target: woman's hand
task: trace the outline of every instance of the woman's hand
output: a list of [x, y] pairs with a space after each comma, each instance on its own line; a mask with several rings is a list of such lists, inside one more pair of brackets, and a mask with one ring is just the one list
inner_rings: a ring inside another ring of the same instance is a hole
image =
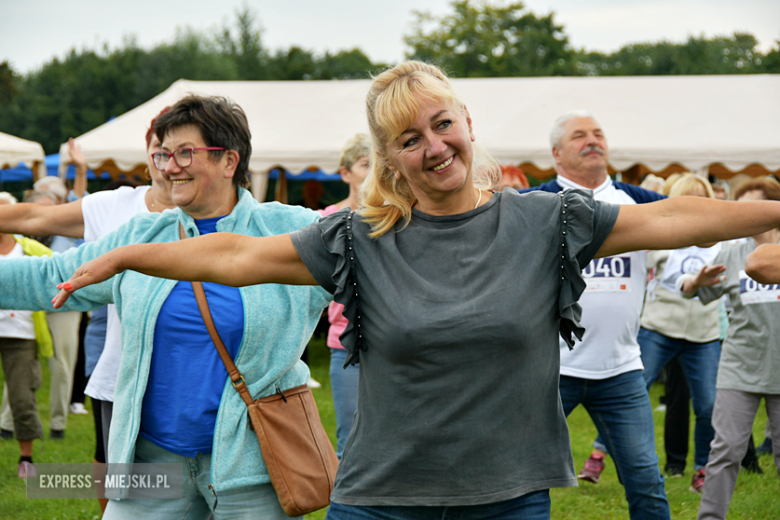
[[717, 284], [727, 279], [726, 275], [721, 275], [727, 270], [724, 264], [718, 264], [713, 266], [705, 265], [697, 275], [689, 278], [684, 281], [681, 288], [682, 292], [688, 294], [692, 294], [702, 287], [709, 287]]
[[122, 271], [113, 257], [111, 252], [110, 252], [83, 264], [76, 270], [69, 280], [58, 285], [57, 288], [61, 290], [52, 301], [54, 310], [61, 308], [73, 292], [84, 287], [104, 281], [112, 277]]
[[72, 162], [76, 168], [76, 178], [73, 187], [73, 192], [77, 197], [82, 198], [85, 196], [87, 188], [87, 180], [86, 175], [88, 170], [88, 166], [80, 147], [72, 137], [68, 141], [68, 148], [70, 157]]
[[68, 150], [72, 163], [75, 165], [77, 172], [81, 172], [86, 173], [88, 168], [82, 152], [80, 147], [72, 137], [68, 141]]

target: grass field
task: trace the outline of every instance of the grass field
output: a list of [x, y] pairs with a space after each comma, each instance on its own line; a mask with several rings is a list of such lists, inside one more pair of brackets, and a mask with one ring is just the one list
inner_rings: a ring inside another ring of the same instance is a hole
[[[15, 476], [18, 457], [18, 444], [14, 441], [0, 441], [0, 519], [29, 520], [49, 519], [64, 520], [88, 520], [101, 518], [97, 500], [76, 499], [64, 500], [25, 499], [25, 482]], [[629, 519], [622, 486], [618, 482], [613, 465], [609, 462], [599, 485], [582, 484], [577, 488], [552, 490], [552, 518], [564, 520], [605, 519]], [[771, 457], [762, 457], [761, 462], [764, 475], [740, 474], [735, 495], [731, 505], [729, 518], [735, 520], [761, 520], [780, 519], [780, 498], [778, 477]], [[64, 441], [35, 442], [35, 461], [43, 463], [64, 462], [91, 462], [94, 455], [94, 433], [91, 415], [83, 416], [70, 415]], [[314, 392], [323, 422], [335, 446], [335, 419], [328, 377], [328, 352], [322, 341], [314, 341], [310, 350], [310, 359], [313, 376], [324, 385]], [[673, 518], [681, 520], [695, 519], [698, 510], [699, 496], [689, 491], [693, 463], [690, 459], [684, 478], [666, 479], [666, 490], [671, 506]], [[589, 454], [596, 431], [585, 411], [580, 407], [573, 412], [569, 419], [575, 465], [578, 470]], [[38, 404], [46, 435], [48, 431], [49, 410], [48, 405], [49, 374], [44, 361], [44, 384], [38, 393]], [[662, 441], [663, 413], [655, 412], [657, 448], [662, 464], [664, 459]], [[758, 442], [762, 441], [766, 416], [765, 411], [761, 409], [754, 427], [754, 435]], [[657, 384], [651, 393], [653, 406], [657, 405], [661, 389]], [[324, 510], [306, 517], [312, 520], [322, 520], [325, 515]]]

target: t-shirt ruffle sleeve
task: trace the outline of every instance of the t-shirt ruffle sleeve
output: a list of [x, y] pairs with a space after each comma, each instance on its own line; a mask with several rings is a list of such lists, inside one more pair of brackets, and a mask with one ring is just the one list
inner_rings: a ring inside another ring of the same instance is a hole
[[359, 318], [357, 284], [355, 273], [355, 262], [353, 246], [353, 219], [356, 213], [345, 210], [341, 210], [322, 219], [318, 222], [291, 235], [293, 243], [306, 266], [320, 285], [333, 294], [334, 301], [344, 306], [343, 314], [348, 323], [340, 338], [341, 344], [348, 352], [346, 364], [354, 364], [358, 363], [359, 339], [356, 322]]
[[617, 217], [617, 206], [596, 202], [590, 193], [580, 190], [568, 190], [559, 194], [561, 201], [560, 227], [561, 231], [561, 282], [559, 294], [560, 334], [571, 350], [574, 345], [573, 335], [581, 341], [585, 330], [580, 323], [582, 316], [582, 309], [578, 302], [587, 285], [582, 276], [582, 270], [593, 258], [610, 231]]
[[336, 264], [332, 276], [332, 282], [336, 288], [333, 293], [334, 301], [344, 306], [342, 313], [347, 321], [346, 327], [339, 337], [341, 344], [347, 351], [345, 366], [358, 363], [362, 337], [359, 333], [359, 320], [360, 316], [353, 243], [354, 230], [353, 223], [356, 212], [345, 212], [339, 216], [338, 223], [333, 223], [330, 218], [323, 219], [322, 234], [323, 242], [332, 254], [337, 256]]

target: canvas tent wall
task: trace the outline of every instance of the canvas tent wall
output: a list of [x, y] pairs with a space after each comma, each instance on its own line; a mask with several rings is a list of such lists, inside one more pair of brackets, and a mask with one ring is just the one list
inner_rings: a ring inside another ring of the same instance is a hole
[[[34, 179], [39, 174], [43, 175], [44, 150], [39, 143], [23, 139], [7, 134], [0, 132], [0, 169], [9, 168], [15, 168], [21, 165], [25, 167], [30, 168], [33, 173]], [[14, 175], [10, 175], [12, 176], [5, 181], [16, 180]]]
[[[604, 127], [610, 146], [611, 169], [623, 172], [688, 170], [715, 173], [725, 179], [741, 171], [754, 175], [780, 171], [780, 75], [709, 76], [455, 79], [455, 87], [467, 105], [477, 138], [503, 164], [520, 164], [534, 176], [550, 176], [553, 165], [548, 135], [551, 124], [560, 114], [573, 109], [588, 109]], [[142, 170], [145, 166], [144, 135], [153, 116], [188, 93], [223, 95], [235, 101], [246, 111], [253, 137], [253, 154], [250, 161], [255, 194], [264, 193], [268, 170], [278, 166], [293, 174], [311, 168], [335, 172], [341, 145], [354, 133], [367, 130], [364, 101], [370, 84], [369, 80], [273, 82], [197, 82], [180, 80], [152, 100], [77, 138], [89, 164], [96, 171]], [[59, 150], [64, 162], [68, 161], [66, 144]]]

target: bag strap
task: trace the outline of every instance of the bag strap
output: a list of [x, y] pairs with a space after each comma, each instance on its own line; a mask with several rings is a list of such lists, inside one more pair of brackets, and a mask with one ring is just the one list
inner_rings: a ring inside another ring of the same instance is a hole
[[[253, 400], [248, 390], [245, 380], [234, 363], [219, 335], [214, 324], [204, 289], [201, 282], [191, 281], [194, 294], [205, 325], [214, 344], [217, 349], [221, 359], [225, 366], [234, 387], [241, 396], [247, 406], [253, 405]], [[182, 240], [188, 238], [182, 224], [179, 222], [180, 238]]]

